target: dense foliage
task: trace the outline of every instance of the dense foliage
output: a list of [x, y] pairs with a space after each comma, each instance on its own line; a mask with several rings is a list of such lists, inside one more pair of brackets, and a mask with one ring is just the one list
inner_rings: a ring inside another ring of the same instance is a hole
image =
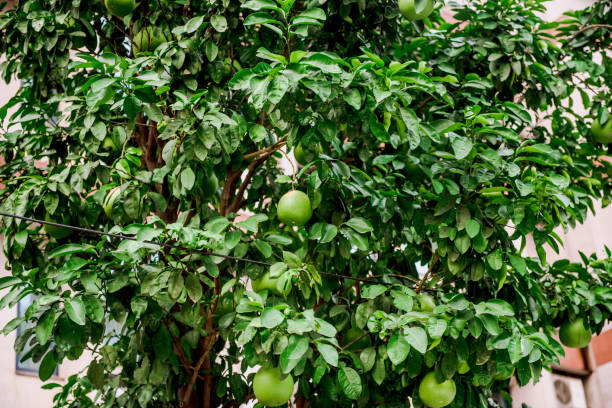
[[[457, 387], [452, 407], [488, 407], [494, 390], [504, 390], [512, 373], [520, 385], [535, 380], [564, 352], [554, 337], [562, 323], [581, 317], [595, 334], [612, 314], [612, 260], [583, 255], [583, 263], [547, 262], [546, 249], [563, 245], [554, 228], [570, 229], [612, 198], [612, 165], [607, 160], [608, 146], [594, 141], [589, 132], [594, 119], [605, 125], [611, 114], [610, 4], [602, 0], [555, 23], [541, 21], [542, 0], [487, 0], [454, 4], [450, 23], [439, 16], [441, 2], [425, 21], [402, 19], [394, 0], [203, 0], [143, 0], [124, 18], [112, 16], [101, 1], [19, 0], [0, 15], [0, 68], [4, 81], [20, 80], [19, 92], [0, 111], [3, 126], [0, 148], [5, 164], [0, 167], [2, 211], [137, 237], [137, 241], [120, 240], [3, 218], [2, 231], [10, 276], [0, 280], [6, 293], [0, 305], [7, 308], [29, 293], [37, 298], [24, 316], [9, 322], [5, 334], [27, 320], [35, 326], [20, 333], [15, 349], [31, 347], [25, 357], [41, 362], [40, 377], [49, 380], [57, 364], [91, 352], [89, 368], [58, 386], [57, 407], [231, 407], [252, 399], [253, 367], [278, 367], [297, 381], [296, 404], [300, 407], [363, 406], [423, 406], [418, 394], [419, 382], [433, 370], [437, 380], [452, 379]], [[309, 194], [314, 216], [302, 227], [287, 227], [278, 220], [276, 206], [281, 196], [294, 188]], [[298, 142], [308, 163], [288, 175], [279, 165]], [[539, 256], [533, 259], [522, 253], [529, 237], [533, 237]], [[147, 239], [202, 250], [198, 252], [149, 244]], [[417, 303], [428, 292], [437, 304], [432, 311]], [[264, 262], [256, 263], [205, 255], [207, 251]], [[267, 282], [254, 293], [249, 282], [266, 274]]]

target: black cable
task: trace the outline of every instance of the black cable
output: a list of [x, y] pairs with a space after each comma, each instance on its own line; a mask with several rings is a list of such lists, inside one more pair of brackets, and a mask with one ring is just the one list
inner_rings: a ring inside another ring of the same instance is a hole
[[[165, 243], [156, 242], [147, 240], [139, 241], [136, 237], [121, 234], [117, 234], [91, 229], [52, 222], [53, 221], [39, 220], [34, 218], [12, 214], [0, 211], [0, 216], [19, 219], [24, 221], [64, 228], [72, 230], [102, 236], [104, 236], [126, 240], [141, 242], [154, 245], [165, 248], [186, 251], [207, 256], [213, 256], [235, 261], [252, 263], [271, 267], [272, 263], [228, 255], [220, 254], [214, 252]], [[319, 274], [352, 280], [367, 283], [379, 284], [391, 286], [391, 283], [383, 282], [365, 278], [361, 278], [327, 272], [317, 271]]]

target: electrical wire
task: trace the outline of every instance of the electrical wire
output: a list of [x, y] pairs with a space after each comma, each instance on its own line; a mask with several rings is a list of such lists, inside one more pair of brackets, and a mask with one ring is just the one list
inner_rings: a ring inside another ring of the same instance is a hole
[[[158, 246], [164, 248], [190, 252], [206, 256], [213, 256], [236, 261], [256, 264], [266, 266], [272, 266], [271, 262], [262, 261], [216, 253], [211, 251], [185, 247], [184, 246], [158, 242], [147, 240], [139, 240], [135, 237], [128, 235], [111, 233], [87, 228], [58, 223], [51, 221], [41, 220], [29, 217], [12, 214], [0, 211], [0, 216], [7, 217], [40, 224], [64, 228], [72, 230], [102, 236], [145, 243]], [[317, 271], [319, 274], [329, 276], [367, 283], [380, 284], [388, 286], [394, 285], [392, 283], [384, 282], [376, 280], [332, 273], [330, 272]]]

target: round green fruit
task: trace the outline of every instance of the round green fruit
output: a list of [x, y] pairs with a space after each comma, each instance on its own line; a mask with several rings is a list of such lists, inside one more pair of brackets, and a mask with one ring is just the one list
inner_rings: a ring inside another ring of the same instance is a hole
[[427, 312], [432, 313], [436, 305], [434, 299], [430, 294], [422, 293], [417, 296], [416, 301], [413, 308], [416, 311], [423, 312]]
[[593, 136], [593, 138], [596, 142], [604, 144], [608, 144], [612, 143], [612, 119], [608, 119], [603, 127], [597, 118], [593, 123], [591, 128], [591, 132]]
[[432, 12], [434, 8], [434, 0], [399, 0], [398, 4], [400, 12], [404, 17], [410, 20], [421, 20], [429, 16]]
[[219, 186], [219, 184], [217, 176], [213, 173], [208, 177], [206, 177], [202, 184], [202, 188], [203, 192], [205, 198], [209, 198], [213, 196], [217, 191]]
[[114, 151], [119, 149], [118, 148], [111, 137], [110, 136], [106, 136], [103, 141], [102, 147], [106, 150], [110, 150]]
[[278, 203], [277, 214], [280, 221], [289, 225], [302, 226], [308, 222], [312, 215], [312, 211], [310, 201], [306, 194], [297, 190], [292, 190], [282, 196]]
[[273, 407], [277, 407], [287, 403], [290, 399], [294, 390], [294, 382], [292, 376], [288, 375], [282, 380], [280, 376], [280, 371], [278, 367], [272, 368], [261, 368], [256, 374], [253, 380], [253, 389], [255, 396], [259, 402], [267, 406]]
[[574, 322], [567, 321], [561, 325], [559, 332], [559, 336], [562, 343], [566, 346], [572, 348], [584, 348], [590, 343], [592, 335], [591, 330], [584, 326], [584, 322], [582, 318], [577, 318]]
[[155, 28], [148, 26], [139, 31], [133, 38], [133, 45], [135, 53], [143, 52], [148, 51], [152, 51], [162, 44], [168, 40], [160, 28]]
[[432, 371], [425, 375], [419, 386], [419, 397], [425, 405], [431, 408], [441, 408], [447, 406], [454, 400], [456, 393], [456, 386], [454, 381], [449, 379], [439, 384], [436, 379], [435, 372]]
[[124, 17], [129, 14], [133, 12], [136, 6], [135, 0], [105, 0], [105, 5], [110, 14], [119, 17]]
[[103, 204], [103, 208], [106, 215], [110, 218], [112, 218], [113, 207], [115, 202], [119, 196], [120, 194], [120, 187], [113, 187], [115, 188], [111, 189], [104, 200]]
[[266, 273], [256, 280], [252, 281], [252, 288], [254, 292], [259, 292], [267, 289], [271, 293], [281, 296], [282, 294], [277, 288], [278, 277], [270, 277], [270, 273], [266, 271]]
[[[348, 350], [354, 351], [358, 350], [362, 350], [371, 346], [371, 338], [367, 335], [363, 336], [366, 332], [363, 330], [356, 327], [352, 327], [344, 334], [343, 343], [344, 347], [354, 341], [355, 342], [348, 347]], [[359, 340], [355, 341], [357, 338]]]
[[[73, 231], [71, 229], [45, 224], [44, 227], [45, 232], [50, 236], [56, 239], [62, 239], [67, 237], [71, 235]], [[45, 216], [45, 221], [52, 222], [61, 223], [65, 223], [63, 220], [59, 222], [55, 220], [47, 213]]]

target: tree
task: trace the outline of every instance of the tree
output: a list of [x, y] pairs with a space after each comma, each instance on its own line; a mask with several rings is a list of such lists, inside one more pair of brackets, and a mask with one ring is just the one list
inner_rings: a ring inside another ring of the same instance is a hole
[[[417, 395], [420, 381], [434, 371], [436, 383], [452, 378], [457, 388], [451, 407], [486, 407], [493, 390], [503, 390], [513, 372], [521, 386], [535, 380], [564, 352], [554, 336], [562, 323], [580, 318], [596, 334], [612, 314], [612, 261], [584, 253], [581, 263], [547, 260], [545, 246], [557, 251], [562, 243], [554, 228], [569, 229], [584, 221], [596, 202], [610, 204], [612, 188], [608, 146], [592, 140], [589, 127], [596, 118], [602, 126], [610, 119], [612, 70], [609, 2], [600, 1], [553, 24], [539, 18], [543, 0], [489, 0], [454, 6], [454, 22], [443, 21], [437, 10], [422, 22], [402, 19], [394, 0], [354, 0], [144, 1], [123, 18], [112, 16], [100, 1], [26, 0], [7, 8], [0, 18], [3, 80], [20, 79], [20, 90], [0, 112], [4, 130], [0, 143], [2, 212], [129, 236], [132, 241], [76, 231], [65, 237], [52, 237], [38, 224], [3, 216], [4, 249], [11, 275], [0, 280], [5, 293], [0, 306], [11, 306], [27, 294], [35, 295], [34, 305], [4, 328], [6, 334], [26, 320], [36, 325], [20, 334], [15, 349], [32, 346], [26, 356], [41, 362], [40, 377], [47, 381], [58, 363], [92, 352], [88, 368], [57, 387], [56, 407], [140, 406], [231, 407], [251, 399], [252, 366], [277, 367], [297, 381], [296, 406], [362, 406], [424, 406]], [[294, 188], [308, 194], [313, 217], [302, 227], [283, 225], [275, 209], [281, 196]], [[278, 162], [299, 143], [312, 159], [292, 175], [283, 174]], [[362, 329], [365, 348], [357, 349], [343, 338], [351, 328]], [[253, 292], [249, 282], [264, 276], [277, 287]], [[142, 30], [153, 38], [134, 52], [130, 40]], [[537, 259], [523, 254], [527, 237], [536, 241]], [[435, 299], [434, 310], [416, 304], [425, 292]], [[426, 274], [419, 276], [415, 263], [427, 266]]]

